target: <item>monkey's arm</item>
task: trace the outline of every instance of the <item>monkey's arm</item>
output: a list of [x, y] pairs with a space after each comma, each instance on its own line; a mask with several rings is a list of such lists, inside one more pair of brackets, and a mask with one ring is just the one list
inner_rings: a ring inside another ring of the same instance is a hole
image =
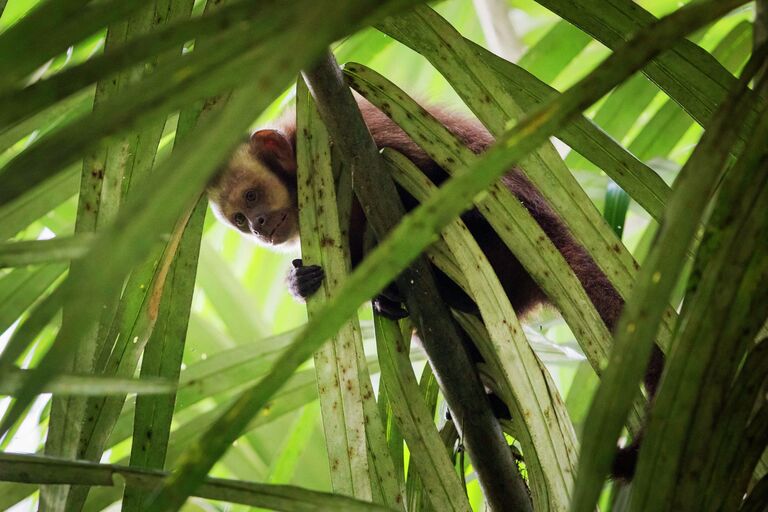
[[[304, 265], [302, 259], [294, 259], [286, 281], [290, 292], [296, 299], [304, 301], [318, 291], [325, 276], [323, 268], [318, 265]], [[375, 311], [387, 318], [397, 320], [404, 318], [409, 315], [402, 305], [402, 299], [394, 286], [390, 286], [372, 300]]]

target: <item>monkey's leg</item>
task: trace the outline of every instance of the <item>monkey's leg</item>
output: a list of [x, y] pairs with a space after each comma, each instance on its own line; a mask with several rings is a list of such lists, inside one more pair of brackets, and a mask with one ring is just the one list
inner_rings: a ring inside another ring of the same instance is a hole
[[[645, 424], [630, 443], [624, 447], [618, 448], [612, 464], [611, 473], [611, 477], [616, 480], [626, 482], [631, 481], [635, 474], [639, 453], [643, 439]], [[658, 346], [654, 345], [653, 349], [644, 377], [644, 383], [649, 401], [648, 410], [651, 408], [657, 392], [665, 362], [665, 356]]]
[[625, 482], [631, 481], [635, 472], [640, 448], [642, 441], [642, 432], [635, 437], [635, 438], [630, 444], [624, 447], [618, 448], [613, 460], [611, 470], [611, 478]]

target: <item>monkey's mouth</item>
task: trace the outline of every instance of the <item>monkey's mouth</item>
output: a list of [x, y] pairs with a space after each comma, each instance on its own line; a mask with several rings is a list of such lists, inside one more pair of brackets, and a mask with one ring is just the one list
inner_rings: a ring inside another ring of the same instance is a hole
[[268, 238], [271, 244], [277, 244], [282, 242], [283, 235], [279, 232], [280, 228], [283, 227], [288, 216], [288, 212], [285, 212], [270, 233], [269, 232]]

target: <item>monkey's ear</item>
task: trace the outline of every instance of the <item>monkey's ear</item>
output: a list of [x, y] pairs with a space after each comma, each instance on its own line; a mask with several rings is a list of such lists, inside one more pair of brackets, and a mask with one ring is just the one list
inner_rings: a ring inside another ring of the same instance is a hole
[[251, 136], [250, 141], [251, 150], [253, 154], [268, 163], [277, 163], [283, 170], [292, 174], [296, 172], [296, 161], [291, 143], [283, 134], [276, 130], [268, 129], [255, 131]]

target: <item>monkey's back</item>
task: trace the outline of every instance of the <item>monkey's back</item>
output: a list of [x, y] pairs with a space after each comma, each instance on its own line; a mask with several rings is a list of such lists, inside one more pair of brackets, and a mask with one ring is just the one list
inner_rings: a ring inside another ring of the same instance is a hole
[[[519, 169], [513, 168], [501, 178], [502, 184], [519, 199], [571, 266], [606, 324], [612, 329], [623, 306], [623, 301], [588, 254], [572, 237], [562, 221], [554, 212], [542, 196]], [[546, 301], [546, 297], [505, 244], [477, 210], [472, 208], [461, 216], [495, 271], [517, 314], [523, 316], [537, 305]], [[379, 148], [391, 148], [403, 154], [413, 162], [438, 186], [450, 176], [391, 119], [365, 99], [358, 97], [358, 105], [374, 140]], [[463, 142], [474, 153], [482, 153], [494, 142], [494, 138], [477, 119], [439, 107], [431, 106], [427, 110]], [[362, 237], [365, 226], [363, 211], [356, 201], [353, 206], [350, 230], [350, 242], [353, 266], [362, 259]], [[453, 281], [437, 270], [437, 279], [444, 299], [454, 307], [465, 310], [472, 302]], [[296, 130], [294, 113], [288, 113], [283, 119], [283, 130], [295, 146]], [[408, 212], [419, 204], [409, 194], [399, 191]]]

